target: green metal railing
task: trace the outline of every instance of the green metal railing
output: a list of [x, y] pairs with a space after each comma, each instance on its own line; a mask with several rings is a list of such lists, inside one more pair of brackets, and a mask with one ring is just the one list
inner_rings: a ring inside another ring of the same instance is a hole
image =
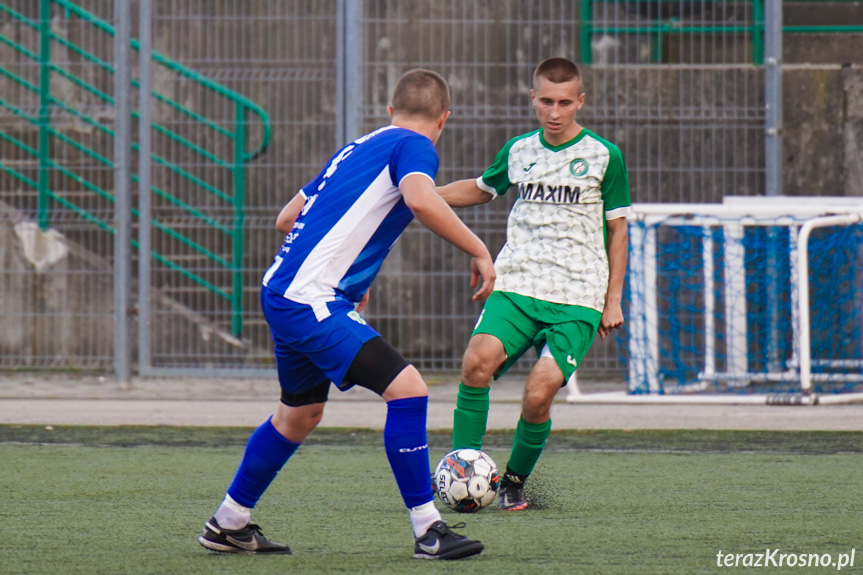
[[[706, 26], [684, 24], [679, 18], [670, 18], [666, 20], [656, 20], [649, 25], [619, 26], [598, 26], [593, 23], [593, 7], [596, 2], [629, 3], [642, 3], [646, 0], [580, 0], [580, 52], [582, 64], [592, 64], [592, 39], [594, 34], [648, 34], [651, 42], [651, 61], [660, 63], [666, 36], [685, 34], [749, 34], [752, 39], [752, 64], [763, 65], [764, 45], [764, 0], [711, 0], [715, 2], [725, 2], [735, 4], [751, 2], [752, 19], [750, 24]], [[817, 26], [783, 26], [782, 33], [863, 33], [863, 25], [819, 25]], [[863, 0], [828, 0], [832, 3], [855, 3]], [[702, 3], [703, 0], [682, 0], [683, 2]], [[784, 0], [788, 2], [804, 2], [812, 0]], [[658, 4], [668, 0], [647, 0]]]
[[[229, 194], [158, 154], [151, 154], [152, 162], [232, 206], [233, 220], [231, 225], [222, 224], [166, 190], [153, 186], [151, 192], [229, 238], [232, 246], [230, 256], [221, 256], [182, 233], [154, 219], [150, 221], [151, 226], [222, 268], [231, 271], [231, 286], [220, 287], [188, 268], [155, 251], [151, 252], [151, 258], [229, 302], [231, 307], [231, 330], [236, 337], [242, 334], [242, 310], [246, 165], [265, 151], [270, 139], [270, 124], [268, 115], [261, 107], [245, 97], [154, 51], [152, 61], [234, 104], [233, 128], [227, 128], [153, 90], [150, 96], [185, 117], [230, 140], [233, 148], [233, 157], [227, 160], [158, 123], [151, 123], [152, 129], [180, 147], [219, 167], [231, 171], [233, 191]], [[51, 28], [51, 5], [60, 7], [67, 17], [73, 15], [107, 35], [114, 37], [114, 27], [69, 0], [40, 0], [39, 21], [34, 21], [0, 2], [0, 13], [39, 33], [39, 53], [0, 33], [0, 42], [40, 65], [38, 86], [0, 65], [0, 74], [39, 97], [38, 115], [28, 114], [24, 109], [0, 98], [0, 106], [25, 121], [38, 127], [38, 150], [9, 134], [0, 131], [0, 138], [38, 160], [37, 181], [0, 159], [0, 170], [38, 191], [37, 214], [39, 224], [44, 230], [50, 226], [52, 201], [108, 232], [115, 233], [111, 224], [51, 190], [49, 175], [52, 169], [73, 180], [83, 188], [110, 202], [115, 201], [111, 193], [57, 162], [51, 156], [51, 139], [55, 138], [105, 167], [114, 168], [114, 162], [86, 145], [72, 139], [52, 126], [52, 109], [62, 110], [94, 129], [113, 138], [114, 131], [51, 93], [50, 86], [52, 74], [56, 74], [87, 93], [110, 105], [114, 105], [114, 98], [52, 61], [52, 47], [55, 43], [110, 74], [115, 74], [113, 65], [81, 47], [54, 33]], [[261, 129], [261, 143], [250, 151], [246, 146], [250, 114], [257, 116]], [[133, 49], [140, 50], [139, 41], [131, 39]], [[132, 81], [134, 88], [140, 88], [138, 81]], [[138, 151], [138, 144], [133, 142], [131, 147]], [[139, 119], [139, 113], [132, 111], [132, 116]], [[132, 179], [137, 182], [139, 177], [133, 173]]]

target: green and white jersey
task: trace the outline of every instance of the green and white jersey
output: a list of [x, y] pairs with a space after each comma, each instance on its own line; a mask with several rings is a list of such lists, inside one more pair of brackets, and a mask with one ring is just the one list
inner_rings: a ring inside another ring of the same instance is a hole
[[630, 210], [630, 193], [626, 168], [619, 148], [584, 128], [573, 140], [559, 146], [553, 146], [544, 140], [541, 130], [519, 136], [509, 141], [498, 154], [494, 162], [476, 182], [480, 188], [496, 196], [502, 195], [513, 186], [518, 190], [518, 197], [509, 215], [507, 227], [507, 241], [496, 259], [496, 290], [515, 293], [555, 303], [583, 306], [601, 312], [604, 306], [609, 274], [605, 237], [605, 221], [627, 216]]

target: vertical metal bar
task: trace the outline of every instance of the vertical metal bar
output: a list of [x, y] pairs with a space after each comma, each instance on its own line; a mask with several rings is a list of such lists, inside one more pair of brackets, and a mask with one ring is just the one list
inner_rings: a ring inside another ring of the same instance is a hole
[[356, 139], [364, 133], [363, 126], [364, 78], [365, 69], [364, 52], [364, 35], [363, 30], [364, 0], [344, 0], [343, 15], [343, 51], [340, 55], [341, 60], [340, 64], [343, 76], [342, 84], [344, 89], [342, 96], [343, 108], [339, 111], [344, 115], [343, 124], [343, 133], [339, 134], [341, 141], [339, 145], [343, 145]]
[[767, 0], [766, 11], [765, 74], [765, 98], [766, 126], [765, 149], [766, 195], [771, 196], [781, 195], [781, 146], [782, 112], [782, 11], [781, 0]]
[[791, 222], [788, 227], [789, 233], [789, 263], [791, 314], [792, 338], [792, 355], [787, 365], [794, 369], [799, 368], [800, 356], [800, 336], [801, 330], [798, 301], [799, 301], [799, 267], [798, 240], [800, 228], [798, 224]]
[[664, 391], [660, 383], [659, 374], [661, 363], [659, 352], [659, 330], [657, 306], [657, 225], [636, 220], [629, 227], [630, 239], [629, 280], [631, 287], [629, 359], [629, 380], [628, 389], [630, 393], [660, 393]]
[[39, 226], [43, 230], [47, 230], [50, 216], [49, 195], [50, 191], [49, 180], [50, 148], [51, 97], [50, 92], [50, 59], [51, 31], [50, 27], [51, 13], [51, 0], [40, 0], [40, 97], [39, 120], [39, 142], [38, 195], [37, 206]]
[[231, 303], [232, 309], [232, 332], [234, 336], [240, 337], [242, 333], [243, 272], [244, 242], [245, 167], [246, 151], [246, 106], [241, 102], [237, 100], [235, 111], [233, 179], [234, 187], [234, 219], [233, 236], [232, 283]]
[[345, 109], [347, 96], [346, 95], [346, 80], [345, 76], [346, 64], [345, 60], [346, 12], [346, 5], [349, 0], [338, 0], [337, 5], [336, 28], [337, 26], [336, 49], [336, 126], [334, 147], [339, 148], [347, 143], [346, 136]]
[[629, 393], [644, 392], [643, 384], [646, 380], [647, 369], [646, 332], [644, 312], [645, 272], [644, 244], [645, 229], [643, 222], [635, 221], [628, 224], [629, 230], [629, 266], [627, 280], [630, 286], [630, 311], [628, 320], [629, 324], [629, 359], [628, 366], [629, 374], [628, 389]]
[[659, 339], [660, 339], [658, 311], [658, 274], [657, 226], [652, 225], [646, 229], [644, 240], [644, 260], [645, 272], [644, 309], [647, 338], [648, 366], [647, 375], [649, 393], [663, 393], [664, 390], [659, 378], [661, 363]]
[[811, 343], [809, 303], [809, 277], [808, 254], [808, 241], [814, 223], [819, 220], [815, 219], [809, 221], [803, 225], [797, 239], [799, 261], [797, 282], [798, 288], [798, 298], [797, 302], [800, 331], [799, 335], [800, 339], [799, 349], [801, 390], [807, 395], [812, 393], [811, 370]]
[[115, 161], [114, 184], [114, 213], [115, 230], [114, 253], [115, 335], [115, 374], [121, 386], [129, 386], [131, 379], [131, 346], [129, 324], [130, 320], [131, 264], [131, 233], [130, 170], [131, 150], [130, 131], [131, 127], [130, 102], [130, 52], [131, 28], [130, 5], [128, 0], [114, 0], [115, 33], [114, 38], [114, 89], [116, 112], [114, 148]]
[[140, 372], [144, 373], [149, 369], [151, 362], [150, 329], [150, 296], [151, 278], [150, 274], [151, 226], [151, 130], [151, 83], [152, 19], [151, 0], [140, 0], [139, 11], [139, 111], [138, 134], [139, 145], [138, 156], [138, 186], [139, 227], [138, 234], [139, 249], [138, 284], [138, 351]]
[[735, 378], [731, 384], [746, 384], [741, 378], [748, 376], [748, 347], [746, 302], [745, 251], [743, 241], [745, 232], [742, 220], [734, 220], [723, 223], [725, 250], [725, 268], [724, 272], [725, 294], [727, 366], [726, 370]]
[[[781, 194], [782, 188], [781, 138], [782, 126], [782, 0], [766, 0], [765, 23], [765, 146], [765, 192], [767, 196], [777, 196]], [[769, 297], [768, 371], [778, 370], [780, 334], [778, 296]], [[770, 227], [768, 234], [768, 294], [777, 294], [781, 291], [778, 282], [778, 262], [782, 260], [779, 256], [778, 235], [776, 227]]]
[[705, 343], [705, 363], [703, 375], [706, 380], [713, 381], [716, 371], [716, 337], [715, 314], [716, 309], [715, 272], [715, 262], [713, 232], [713, 228], [705, 223], [702, 228], [702, 253], [704, 276], [704, 321]]

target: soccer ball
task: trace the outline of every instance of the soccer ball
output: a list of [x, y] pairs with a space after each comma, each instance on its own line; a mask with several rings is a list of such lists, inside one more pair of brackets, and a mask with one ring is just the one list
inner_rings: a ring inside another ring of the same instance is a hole
[[433, 488], [442, 502], [450, 508], [461, 513], [469, 513], [476, 512], [490, 504], [494, 499], [500, 484], [500, 475], [494, 461], [484, 452], [473, 449], [460, 449], [447, 454], [437, 465], [433, 478]]

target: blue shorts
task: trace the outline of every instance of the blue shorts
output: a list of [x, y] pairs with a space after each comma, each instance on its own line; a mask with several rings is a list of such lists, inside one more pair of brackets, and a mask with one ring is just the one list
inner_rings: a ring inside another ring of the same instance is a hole
[[345, 376], [361, 347], [367, 342], [380, 334], [365, 322], [349, 302], [341, 300], [326, 303], [330, 315], [319, 321], [311, 306], [286, 299], [281, 295], [262, 285], [261, 297], [262, 307], [274, 341], [279, 381], [283, 391], [292, 394], [300, 394], [326, 382], [331, 381], [342, 390], [350, 388], [354, 384], [345, 380]]

